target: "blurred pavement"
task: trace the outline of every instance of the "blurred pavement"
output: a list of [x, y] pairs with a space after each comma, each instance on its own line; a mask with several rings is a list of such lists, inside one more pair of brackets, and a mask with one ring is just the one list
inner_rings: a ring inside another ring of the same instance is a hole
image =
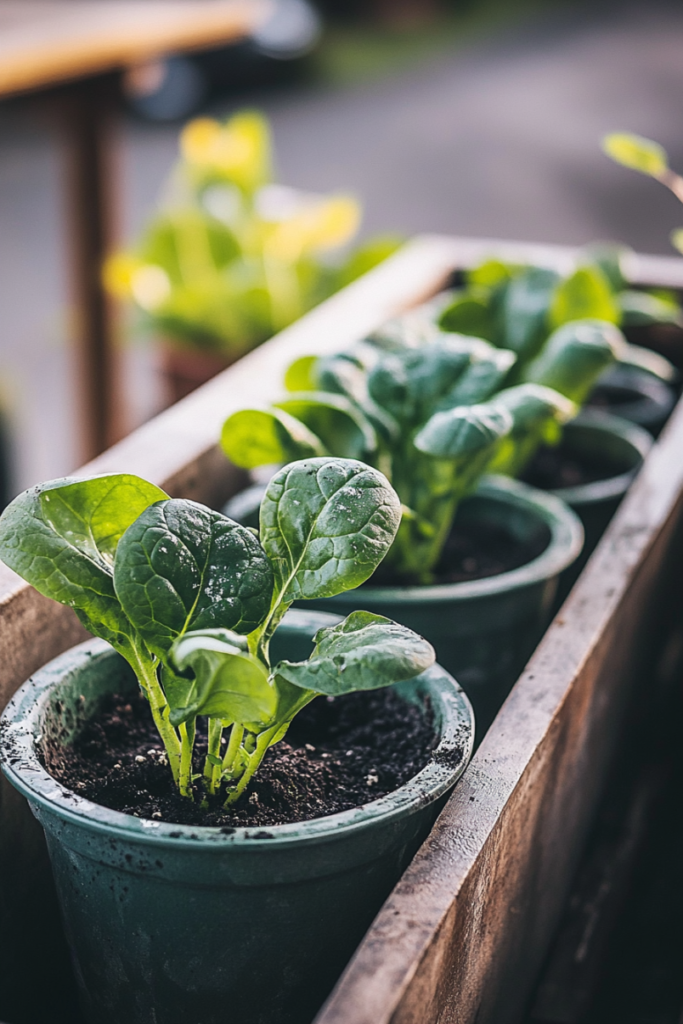
[[[222, 114], [249, 104], [261, 106], [273, 120], [280, 181], [308, 189], [354, 191], [365, 204], [364, 232], [397, 231], [408, 235], [423, 231], [572, 243], [611, 238], [620, 239], [643, 251], [670, 254], [669, 231], [683, 223], [683, 208], [656, 183], [611, 164], [600, 152], [600, 138], [610, 130], [632, 130], [656, 139], [668, 149], [673, 165], [683, 169], [683, 9], [679, 5], [650, 3], [560, 12], [437, 56], [394, 76], [340, 88], [305, 86], [213, 106], [212, 112]], [[0, 395], [9, 405], [14, 422], [16, 487], [70, 471], [77, 463], [68, 344], [68, 318], [60, 203], [60, 148], [53, 121], [18, 102], [0, 108], [0, 305]], [[162, 181], [174, 159], [178, 126], [149, 126], [138, 122], [124, 125], [123, 167], [125, 236], [131, 239], [153, 207]], [[150, 349], [138, 343], [127, 350], [127, 392], [133, 420], [140, 423], [158, 404]]]

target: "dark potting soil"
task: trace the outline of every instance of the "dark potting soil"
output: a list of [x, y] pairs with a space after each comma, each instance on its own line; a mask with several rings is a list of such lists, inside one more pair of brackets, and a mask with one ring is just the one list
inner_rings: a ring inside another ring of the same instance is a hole
[[617, 474], [617, 471], [611, 472], [602, 461], [592, 461], [589, 457], [583, 456], [579, 458], [561, 445], [539, 449], [521, 477], [522, 481], [532, 486], [545, 490], [552, 490], [578, 486], [606, 479]]
[[[389, 688], [332, 698], [318, 697], [298, 715], [284, 740], [270, 749], [256, 775], [237, 804], [228, 811], [216, 797], [207, 809], [200, 806], [204, 792], [197, 781], [194, 801], [178, 796], [146, 700], [140, 695], [110, 696], [98, 715], [91, 720], [72, 747], [53, 744], [42, 752], [45, 768], [67, 788], [98, 804], [143, 818], [182, 824], [226, 827], [264, 827], [313, 819], [350, 809], [387, 794], [404, 784], [427, 764], [436, 741], [432, 715], [406, 702]], [[205, 732], [196, 739], [194, 769], [201, 774], [207, 745]]]
[[[517, 568], [537, 558], [547, 546], [548, 538], [541, 535], [532, 539], [522, 540], [503, 527], [483, 521], [455, 524], [444, 547], [443, 553], [434, 575], [434, 584], [442, 584], [471, 581], [497, 575]], [[366, 586], [404, 585], [411, 582], [384, 571], [381, 566]]]

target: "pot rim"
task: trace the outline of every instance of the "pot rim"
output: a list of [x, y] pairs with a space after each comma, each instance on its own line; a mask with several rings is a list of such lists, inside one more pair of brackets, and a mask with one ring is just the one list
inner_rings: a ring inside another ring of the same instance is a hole
[[546, 524], [550, 531], [550, 542], [540, 555], [520, 567], [482, 579], [443, 584], [399, 586], [366, 586], [359, 590], [345, 592], [330, 599], [336, 605], [362, 605], [365, 598], [370, 604], [389, 602], [398, 605], [406, 604], [468, 601], [532, 585], [557, 575], [577, 558], [583, 546], [584, 532], [579, 518], [560, 497], [507, 477], [490, 475], [484, 478], [471, 498], [481, 497], [500, 498], [505, 503], [524, 509], [529, 509]]
[[644, 427], [616, 415], [598, 409], [584, 408], [577, 417], [565, 426], [565, 432], [575, 426], [591, 428], [599, 435], [615, 435], [632, 446], [639, 459], [632, 468], [615, 476], [571, 487], [559, 488], [548, 491], [574, 508], [600, 503], [623, 495], [640, 469], [654, 442], [652, 436]]
[[[443, 718], [439, 741], [428, 764], [404, 785], [380, 798], [349, 810], [307, 821], [275, 826], [239, 827], [228, 833], [217, 826], [192, 826], [140, 818], [114, 810], [88, 800], [69, 790], [47, 772], [39, 760], [35, 744], [39, 732], [41, 716], [52, 690], [67, 674], [76, 672], [94, 659], [120, 657], [106, 641], [93, 639], [72, 648], [40, 669], [22, 685], [8, 704], [0, 720], [0, 766], [8, 779], [31, 803], [59, 818], [61, 822], [120, 839], [159, 846], [169, 843], [194, 850], [205, 849], [218, 853], [231, 849], [244, 852], [286, 847], [296, 844], [339, 840], [364, 829], [389, 822], [438, 799], [454, 786], [463, 773], [471, 757], [474, 739], [474, 716], [471, 704], [459, 685], [441, 666], [435, 664], [419, 677], [427, 681], [432, 699], [440, 702]], [[339, 621], [339, 617], [325, 613], [292, 610], [289, 615], [320, 619], [321, 626]], [[456, 748], [461, 751], [460, 759], [453, 765], [453, 752]]]

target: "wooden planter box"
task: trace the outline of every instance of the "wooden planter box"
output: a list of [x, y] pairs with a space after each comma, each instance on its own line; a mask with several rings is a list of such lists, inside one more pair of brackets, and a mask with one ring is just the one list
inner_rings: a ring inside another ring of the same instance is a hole
[[[682, 566], [683, 520], [683, 407], [679, 406], [573, 591], [511, 693], [427, 841], [385, 905], [318, 1019], [316, 1024], [467, 1024], [514, 1024], [520, 1017], [557, 920], [599, 796], [633, 686], [667, 671], [683, 619], [674, 587]], [[227, 463], [214, 444], [228, 413], [278, 396], [285, 367], [298, 355], [335, 350], [359, 338], [396, 313], [433, 295], [457, 271], [495, 251], [507, 258], [569, 268], [573, 249], [424, 236], [84, 468], [81, 473], [129, 471], [150, 479], [174, 494], [218, 506], [243, 485], [243, 475]], [[42, 837], [21, 799], [3, 782], [0, 791], [0, 965], [0, 1018], [19, 1024], [72, 1022], [69, 991], [44, 985], [12, 990], [11, 979], [47, 958], [54, 975], [65, 961], [46, 870]], [[0, 708], [33, 670], [86, 636], [71, 612], [44, 599], [0, 565]], [[683, 288], [683, 259], [636, 257], [630, 275], [634, 284]], [[678, 332], [661, 339], [681, 364], [683, 342]]]

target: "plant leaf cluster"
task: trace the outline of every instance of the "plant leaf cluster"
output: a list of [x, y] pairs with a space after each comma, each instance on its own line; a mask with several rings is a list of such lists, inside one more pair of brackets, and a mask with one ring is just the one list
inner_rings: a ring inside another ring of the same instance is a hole
[[560, 426], [575, 414], [578, 402], [602, 368], [614, 359], [614, 347], [619, 339], [618, 330], [608, 323], [584, 322], [560, 329], [551, 339], [544, 360], [531, 363], [523, 380], [507, 388], [518, 358], [513, 350], [497, 348], [482, 339], [440, 331], [433, 325], [424, 332], [424, 321], [409, 315], [350, 349], [329, 357], [298, 359], [288, 370], [284, 383], [292, 390], [267, 409], [245, 409], [232, 414], [224, 424], [220, 443], [231, 462], [248, 469], [315, 454], [360, 458], [384, 472], [397, 490], [405, 513], [386, 563], [401, 581], [431, 582], [460, 500], [475, 489], [484, 472], [492, 471], [518, 473], [540, 443], [557, 441]]
[[273, 183], [270, 129], [264, 116], [245, 110], [222, 122], [203, 117], [190, 122], [180, 134], [180, 157], [172, 176], [162, 209], [151, 219], [133, 250], [114, 254], [105, 265], [104, 280], [111, 293], [136, 305], [148, 327], [182, 345], [215, 350], [236, 358], [295, 320], [307, 310], [385, 258], [398, 247], [398, 239], [386, 236], [372, 239], [345, 255], [339, 255], [357, 233], [361, 215], [359, 204], [349, 195], [320, 196], [301, 192]]
[[381, 472], [355, 460], [320, 457], [287, 464], [270, 482], [263, 501], [261, 536], [201, 504], [169, 497], [155, 485], [128, 474], [51, 481], [20, 494], [0, 516], [0, 558], [42, 594], [71, 607], [91, 633], [105, 639], [130, 663], [149, 702], [178, 789], [189, 798], [193, 790], [192, 757], [198, 716], [208, 717], [209, 748], [204, 770], [206, 792], [215, 795], [227, 785], [227, 804], [239, 799], [270, 746], [283, 738], [294, 715], [319, 694], [335, 695], [383, 686], [418, 675], [435, 660], [432, 646], [411, 631], [377, 615], [356, 611], [339, 625], [319, 631], [311, 658], [302, 662], [283, 661], [271, 667], [268, 643], [294, 599], [328, 597], [360, 585], [375, 571], [396, 535], [401, 515], [399, 498]]
[[[654, 323], [681, 324], [681, 313], [674, 295], [639, 291], [629, 288], [623, 271], [630, 251], [621, 246], [599, 243], [586, 247], [580, 254], [576, 269], [564, 275], [552, 269], [530, 265], [517, 265], [491, 259], [465, 273], [464, 285], [441, 296], [430, 318], [443, 330], [477, 334], [496, 346], [513, 350], [518, 357], [514, 373], [518, 379], [526, 378], [528, 366], [547, 346], [549, 336], [562, 326], [581, 320], [598, 321], [622, 328]], [[671, 379], [672, 368], [666, 361], [645, 349], [629, 344], [622, 337], [616, 354], [619, 362], [635, 364], [665, 379]]]

